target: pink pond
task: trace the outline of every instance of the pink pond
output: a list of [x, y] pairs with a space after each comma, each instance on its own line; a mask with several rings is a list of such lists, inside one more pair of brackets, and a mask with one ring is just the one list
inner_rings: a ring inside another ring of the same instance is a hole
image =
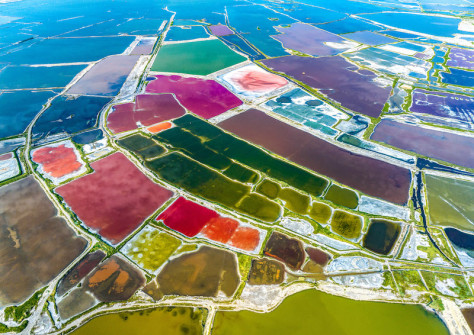
[[286, 79], [282, 77], [266, 71], [255, 65], [250, 65], [230, 72], [222, 77], [224, 80], [233, 86], [236, 92], [240, 92], [245, 94], [245, 91], [249, 91], [255, 93], [260, 93], [264, 94], [280, 88], [284, 86], [288, 83]]
[[32, 152], [32, 158], [34, 162], [41, 165], [45, 173], [49, 174], [52, 178], [61, 178], [79, 170], [84, 165], [77, 160], [77, 155], [73, 148], [67, 147], [63, 144], [53, 147], [44, 147], [37, 149]]
[[220, 84], [212, 80], [188, 77], [183, 77], [176, 75], [169, 76], [161, 75], [157, 75], [155, 80], [149, 83], [146, 89], [147, 93], [173, 93], [182, 105], [190, 111], [206, 119], [212, 118], [238, 106], [242, 105], [242, 101]]
[[135, 102], [117, 105], [113, 106], [113, 111], [108, 116], [107, 121], [107, 125], [114, 133], [118, 133], [135, 129], [137, 128], [137, 122], [140, 122], [142, 125], [147, 126], [166, 121], [179, 117], [185, 114], [185, 110], [177, 101], [172, 94], [161, 94], [159, 95], [137, 95]]
[[171, 197], [173, 193], [150, 180], [125, 156], [119, 152], [90, 164], [94, 172], [55, 189], [56, 193], [63, 197], [68, 206], [73, 210], [84, 224], [96, 231], [104, 238], [113, 244], [117, 244], [137, 228], [142, 222]]

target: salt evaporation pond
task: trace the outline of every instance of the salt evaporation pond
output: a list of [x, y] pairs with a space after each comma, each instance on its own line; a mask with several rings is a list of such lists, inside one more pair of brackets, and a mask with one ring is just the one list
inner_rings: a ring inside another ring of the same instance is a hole
[[103, 59], [96, 64], [68, 90], [67, 94], [81, 94], [90, 95], [113, 96], [119, 92], [123, 84], [139, 59], [139, 55], [133, 55], [129, 56], [123, 55], [115, 55]]
[[324, 57], [315, 58], [294, 56], [282, 57], [264, 60], [263, 64], [275, 71], [284, 73], [305, 84], [320, 90], [324, 94], [340, 103], [343, 106], [359, 113], [373, 117], [377, 117], [381, 114], [384, 104], [388, 100], [391, 90], [391, 86], [383, 86], [373, 80], [377, 77], [373, 74], [369, 75], [356, 72], [357, 68], [340, 56]]
[[267, 313], [259, 313], [247, 311], [218, 311], [215, 317], [212, 335], [239, 335], [243, 334], [252, 335], [263, 335], [280, 334], [282, 329], [291, 330], [291, 334], [298, 335], [317, 334], [386, 335], [415, 335], [419, 334], [448, 335], [448, 330], [441, 320], [434, 314], [427, 311], [420, 305], [410, 305], [363, 301], [357, 301], [332, 295], [315, 290], [306, 290], [287, 297], [274, 311]]
[[70, 96], [59, 96], [53, 100], [51, 104], [40, 116], [36, 121], [32, 129], [33, 138], [36, 140], [52, 135], [63, 133], [72, 134], [94, 127], [97, 123], [97, 119], [100, 112], [103, 108], [111, 99], [108, 98], [81, 96], [74, 98]]
[[448, 66], [453, 67], [464, 68], [470, 70], [474, 70], [474, 52], [473, 50], [469, 50], [457, 48], [452, 48], [449, 54], [449, 58], [446, 64]]
[[426, 156], [469, 168], [474, 168], [474, 158], [472, 154], [472, 149], [474, 145], [474, 138], [443, 131], [425, 128], [419, 126], [402, 123], [389, 119], [383, 119], [375, 128], [370, 138], [373, 140], [385, 143], [398, 148], [414, 152], [421, 155]]
[[[278, 27], [277, 30], [282, 34], [271, 36], [282, 43], [285, 48], [295, 50], [309, 55], [318, 56], [328, 56], [338, 54], [350, 48], [350, 43], [342, 37], [310, 25], [299, 23], [295, 23], [287, 28]], [[333, 48], [328, 45], [328, 41], [330, 43], [338, 44], [339, 48]], [[344, 47], [343, 43], [348, 43]]]
[[132, 36], [121, 36], [119, 37], [108, 37], [78, 38], [70, 39], [66, 38], [58, 39], [46, 39], [35, 42], [30, 46], [8, 54], [0, 56], [0, 62], [16, 64], [51, 64], [64, 63], [87, 62], [96, 61], [109, 55], [118, 54], [122, 53], [136, 37]]
[[[149, 179], [131, 162], [122, 153], [116, 153], [90, 164], [94, 172], [55, 189], [56, 193], [63, 197], [65, 201], [83, 222], [87, 226], [98, 232], [102, 237], [115, 244], [121, 241], [134, 230], [150, 215], [172, 196], [172, 192], [156, 184]], [[122, 194], [134, 194], [132, 198], [123, 197]]]
[[229, 48], [222, 42], [216, 38], [208, 40], [174, 44], [167, 44], [161, 47], [152, 66], [151, 71], [178, 73], [182, 73], [198, 75], [206, 75], [244, 61], [247, 59]]
[[144, 94], [135, 96], [135, 101], [131, 103], [120, 104], [114, 106], [112, 112], [108, 114], [107, 121], [107, 127], [115, 133], [136, 129], [138, 121], [139, 123], [145, 126], [150, 126], [156, 123], [173, 119], [181, 116], [185, 114], [185, 110], [171, 94], [147, 95]]
[[81, 71], [86, 68], [86, 65], [69, 65], [67, 66], [30, 67], [22, 66], [10, 66], [0, 71], [0, 89], [22, 89], [45, 88], [60, 88], [64, 87]]
[[161, 75], [157, 75], [154, 80], [147, 85], [146, 93], [173, 93], [181, 104], [187, 109], [196, 114], [204, 118], [208, 119], [241, 105], [242, 101], [220, 84], [212, 80], [208, 80], [199, 78], [187, 77], [183, 77], [176, 75], [169, 76]]
[[454, 34], [460, 34], [464, 33], [457, 28], [462, 19], [443, 16], [438, 16], [426, 14], [395, 12], [386, 12], [384, 13], [362, 14], [361, 16], [385, 25], [398, 28], [435, 36], [446, 37], [454, 37]]
[[[38, 92], [26, 91], [14, 91], [16, 92], [0, 93], [0, 138], [12, 136], [20, 134], [24, 132], [26, 128], [46, 103], [48, 99], [56, 94], [52, 91], [42, 91]], [[21, 109], [17, 108], [21, 105]]]
[[412, 94], [413, 103], [410, 107], [410, 111], [418, 113], [428, 114], [441, 117], [449, 118], [468, 123], [474, 123], [474, 97], [436, 91], [428, 91], [420, 89], [415, 89]]
[[347, 38], [355, 41], [361, 43], [366, 44], [372, 46], [389, 43], [392, 43], [396, 41], [395, 39], [370, 31], [358, 31], [360, 32], [355, 32], [342, 35], [344, 36], [342, 37]]
[[275, 119], [256, 109], [251, 109], [219, 123], [220, 127], [280, 155], [317, 172], [330, 177], [344, 184], [357, 189], [369, 195], [375, 196], [394, 203], [402, 204], [407, 203], [411, 177], [409, 170], [369, 157], [358, 155], [327, 142], [301, 130]]
[[203, 324], [206, 311], [203, 309], [187, 307], [161, 307], [161, 308], [130, 312], [113, 313], [97, 317], [93, 319], [83, 326], [74, 331], [72, 334], [77, 335], [89, 335], [92, 333], [96, 335], [107, 335], [112, 333], [123, 334], [149, 335], [149, 334], [172, 335], [198, 335], [203, 333]]

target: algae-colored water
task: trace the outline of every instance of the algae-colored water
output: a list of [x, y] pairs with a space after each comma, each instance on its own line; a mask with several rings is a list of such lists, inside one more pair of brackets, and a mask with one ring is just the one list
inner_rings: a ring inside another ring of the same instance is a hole
[[381, 335], [410, 335], [425, 334], [436, 335], [440, 334], [447, 335], [448, 331], [444, 324], [433, 314], [426, 311], [422, 306], [361, 301], [357, 301], [331, 295], [315, 290], [307, 290], [293, 295], [285, 299], [279, 307], [270, 313], [257, 313], [248, 311], [230, 312], [217, 312], [215, 319], [212, 335], [238, 335], [242, 334], [251, 335], [270, 335], [277, 334], [308, 335], [312, 334], [339, 335]]
[[247, 59], [229, 48], [222, 41], [213, 39], [204, 41], [173, 44], [166, 45], [161, 48], [152, 67], [152, 71], [170, 72], [191, 74], [198, 75], [206, 75], [244, 61]]
[[88, 335], [92, 334], [97, 335], [120, 334], [135, 335], [148, 334], [173, 335], [195, 335], [202, 334], [202, 321], [205, 310], [186, 307], [166, 307], [134, 312], [126, 312], [109, 314], [95, 318], [70, 334], [76, 335]]
[[432, 225], [449, 226], [461, 229], [466, 229], [474, 233], [474, 226], [470, 218], [474, 217], [474, 183], [460, 180], [445, 178], [437, 176], [426, 175], [426, 181], [428, 197], [428, 205], [430, 220]]

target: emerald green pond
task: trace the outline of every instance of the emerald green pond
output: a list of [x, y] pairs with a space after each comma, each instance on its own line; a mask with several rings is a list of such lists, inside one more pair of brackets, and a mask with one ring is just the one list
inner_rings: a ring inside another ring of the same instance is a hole
[[360, 301], [353, 300], [331, 295], [315, 290], [307, 290], [295, 294], [285, 299], [281, 305], [271, 312], [264, 314], [246, 311], [232, 312], [218, 312], [215, 317], [212, 335], [267, 335], [280, 334], [303, 335], [317, 334], [332, 335], [382, 335], [411, 335], [426, 334], [435, 335], [439, 334], [448, 335], [448, 331], [442, 321], [433, 314], [426, 311], [422, 306]]
[[229, 48], [222, 42], [217, 39], [212, 39], [203, 41], [173, 44], [170, 44], [162, 46], [151, 69], [153, 71], [182, 73], [198, 75], [206, 75], [244, 61], [247, 59]]

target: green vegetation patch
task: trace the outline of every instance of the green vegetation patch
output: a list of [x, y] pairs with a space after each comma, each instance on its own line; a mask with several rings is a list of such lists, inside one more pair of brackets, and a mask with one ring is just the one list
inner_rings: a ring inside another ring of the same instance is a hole
[[308, 196], [301, 194], [294, 190], [289, 188], [285, 188], [280, 191], [279, 198], [285, 201], [285, 207], [294, 212], [301, 214], [306, 214], [308, 210], [310, 203], [310, 199]]
[[407, 294], [407, 290], [426, 291], [426, 289], [421, 277], [418, 271], [414, 270], [393, 270], [392, 272], [398, 288], [402, 296]]
[[331, 222], [331, 227], [334, 232], [346, 238], [351, 239], [356, 239], [360, 236], [363, 223], [362, 218], [356, 215], [351, 214], [344, 211], [339, 210], [335, 210]]
[[12, 320], [18, 323], [24, 320], [30, 316], [32, 311], [37, 305], [42, 295], [46, 288], [45, 286], [44, 288], [36, 292], [26, 301], [22, 304], [18, 306], [10, 306], [5, 308], [4, 313], [5, 320]]
[[351, 209], [355, 209], [358, 205], [358, 198], [357, 193], [349, 189], [341, 187], [333, 183], [329, 189], [326, 194], [324, 198], [329, 201], [330, 201], [338, 205], [346, 207]]
[[323, 224], [327, 223], [330, 217], [331, 217], [332, 211], [331, 207], [323, 203], [315, 202], [314, 202], [311, 208], [308, 213], [310, 217], [319, 223]]
[[206, 75], [242, 62], [247, 59], [229, 48], [222, 42], [216, 39], [202, 41], [172, 44], [165, 45], [161, 47], [153, 64], [151, 70], [161, 72], [182, 73], [198, 75]]
[[440, 294], [445, 296], [456, 297], [463, 299], [468, 298], [473, 296], [464, 277], [461, 275], [450, 273], [446, 273], [427, 271], [420, 271], [420, 272], [430, 291]]
[[271, 199], [273, 199], [277, 198], [281, 190], [281, 189], [280, 185], [270, 180], [266, 179], [265, 179], [258, 185], [256, 190], [257, 192], [266, 196]]

